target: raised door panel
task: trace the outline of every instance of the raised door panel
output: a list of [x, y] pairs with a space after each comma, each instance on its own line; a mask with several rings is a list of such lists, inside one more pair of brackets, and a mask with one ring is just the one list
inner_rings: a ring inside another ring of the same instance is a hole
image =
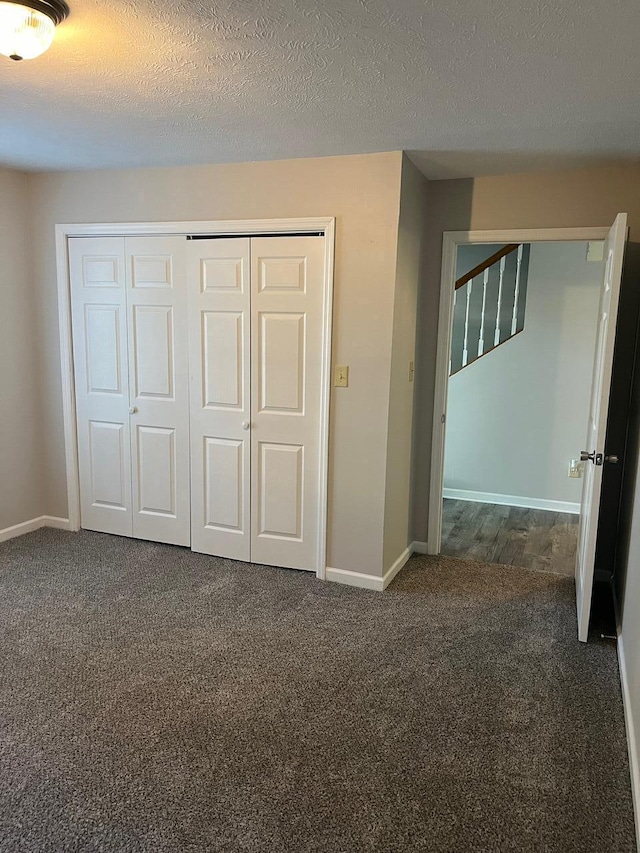
[[[299, 292], [306, 293], [307, 275], [307, 260], [304, 255], [299, 257], [293, 255], [289, 257], [285, 256], [281, 257], [261, 257], [258, 266], [258, 277], [257, 288], [258, 292], [281, 292], [286, 293]], [[277, 239], [296, 239], [287, 237]]]
[[129, 485], [125, 481], [129, 449], [125, 440], [125, 427], [123, 423], [106, 422], [89, 420], [89, 486], [91, 505], [95, 508], [104, 507], [125, 513], [128, 508]]
[[190, 414], [191, 450], [192, 548], [203, 553], [244, 560], [250, 560], [249, 500], [250, 496], [250, 365], [249, 332], [250, 327], [249, 248], [248, 237], [189, 241], [187, 251], [191, 393]]
[[[103, 288], [122, 289], [124, 282], [121, 246], [116, 246], [115, 242], [122, 243], [122, 238], [97, 238], [97, 240], [108, 240], [113, 246], [113, 254], [99, 254], [99, 246], [97, 254], [84, 254], [90, 245], [88, 240], [82, 240], [83, 245], [79, 251], [83, 252], [79, 271], [74, 270], [74, 274], [80, 273], [81, 287], [88, 289]], [[110, 247], [105, 245], [107, 252]], [[91, 241], [95, 246], [95, 241]]]
[[[242, 294], [245, 290], [245, 280], [247, 272], [245, 259], [243, 255], [245, 240], [241, 237], [240, 257], [234, 244], [229, 251], [229, 257], [200, 257], [200, 264], [199, 289], [201, 293], [211, 292], [215, 294], [230, 293]], [[214, 247], [214, 251], [220, 250], [221, 243]]]
[[320, 433], [324, 288], [324, 237], [251, 238], [252, 288], [251, 306], [252, 386], [252, 406], [251, 429], [252, 453], [251, 557], [253, 562], [316, 571], [318, 566]]
[[[133, 288], [173, 288], [173, 254], [164, 254], [160, 252], [147, 255], [133, 250], [131, 257], [131, 283]], [[166, 239], [161, 237], [151, 239]]]
[[207, 529], [243, 535], [246, 531], [245, 502], [244, 442], [222, 438], [206, 437], [204, 441], [204, 524]]
[[132, 394], [131, 432], [131, 449], [133, 480], [133, 533], [135, 537], [180, 545], [190, 545], [189, 433], [188, 349], [186, 275], [186, 238], [180, 237], [154, 236], [126, 238], [127, 307], [129, 353], [129, 381]]
[[126, 318], [125, 265], [124, 238], [70, 238], [68, 246], [70, 275], [80, 494], [81, 526], [87, 529], [132, 536], [132, 513], [129, 412], [128, 353]]
[[222, 408], [242, 409], [244, 397], [244, 322], [243, 311], [203, 311], [201, 315], [202, 321], [201, 335], [202, 351], [202, 375], [203, 379], [202, 398], [204, 407], [209, 409]]
[[123, 364], [121, 338], [122, 313], [119, 305], [84, 304], [84, 335], [86, 363], [86, 390], [88, 394], [104, 393], [122, 395]]
[[303, 414], [304, 410], [305, 357], [306, 335], [306, 314], [298, 312], [260, 312], [258, 315], [260, 364], [258, 413], [277, 412], [281, 414]]
[[173, 326], [173, 306], [134, 305], [132, 314], [133, 328], [133, 374], [136, 398], [151, 398], [169, 400], [174, 400], [174, 362], [175, 352]]
[[175, 519], [177, 515], [177, 493], [175, 429], [169, 428], [138, 426], [136, 432], [139, 488], [137, 512], [143, 514], [159, 515]]
[[304, 450], [302, 446], [260, 442], [258, 446], [258, 473], [259, 497], [258, 501], [259, 517], [257, 521], [258, 534], [262, 537], [293, 540], [299, 542], [303, 541], [304, 493]]

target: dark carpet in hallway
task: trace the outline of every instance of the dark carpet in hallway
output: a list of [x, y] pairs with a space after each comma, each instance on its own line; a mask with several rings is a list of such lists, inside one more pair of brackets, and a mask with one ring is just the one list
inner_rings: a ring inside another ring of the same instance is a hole
[[615, 648], [608, 643], [577, 644], [572, 580], [549, 574], [445, 558], [414, 557], [384, 595], [320, 582], [310, 575], [203, 557], [183, 549], [83, 532], [78, 535], [46, 529], [0, 545], [0, 851], [186, 853], [236, 851], [279, 853], [408, 853], [412, 851], [534, 851], [631, 853], [635, 846], [623, 716]]

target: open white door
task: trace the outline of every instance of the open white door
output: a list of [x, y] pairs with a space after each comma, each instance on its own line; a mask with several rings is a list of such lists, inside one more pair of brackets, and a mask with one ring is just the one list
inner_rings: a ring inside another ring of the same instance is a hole
[[617, 217], [607, 237], [604, 254], [606, 263], [600, 301], [597, 339], [593, 369], [591, 399], [587, 432], [587, 449], [581, 454], [585, 464], [578, 539], [578, 554], [576, 564], [576, 590], [578, 629], [578, 639], [583, 642], [587, 642], [593, 584], [596, 544], [603, 466], [605, 460], [605, 441], [621, 276], [627, 229], [627, 215], [621, 212]]

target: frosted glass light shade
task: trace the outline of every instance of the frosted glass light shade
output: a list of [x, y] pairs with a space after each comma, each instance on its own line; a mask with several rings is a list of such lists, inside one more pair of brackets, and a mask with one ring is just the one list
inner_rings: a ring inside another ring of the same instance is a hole
[[0, 2], [0, 54], [13, 59], [32, 59], [44, 53], [52, 44], [55, 33], [55, 23], [49, 16], [40, 11], [14, 3], [6, 2]]

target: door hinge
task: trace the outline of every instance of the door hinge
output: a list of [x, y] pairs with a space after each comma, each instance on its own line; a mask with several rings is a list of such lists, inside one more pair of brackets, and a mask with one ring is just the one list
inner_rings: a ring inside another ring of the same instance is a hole
[[446, 414], [442, 414], [441, 417], [441, 423], [444, 424], [446, 423]]

